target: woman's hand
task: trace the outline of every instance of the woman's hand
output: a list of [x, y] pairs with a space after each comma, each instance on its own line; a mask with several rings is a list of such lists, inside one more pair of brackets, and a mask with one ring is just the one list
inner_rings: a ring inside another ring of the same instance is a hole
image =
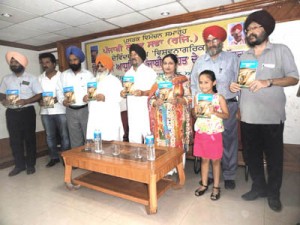
[[154, 107], [158, 107], [162, 105], [164, 102], [162, 99], [156, 99], [158, 100], [154, 101], [153, 105]]

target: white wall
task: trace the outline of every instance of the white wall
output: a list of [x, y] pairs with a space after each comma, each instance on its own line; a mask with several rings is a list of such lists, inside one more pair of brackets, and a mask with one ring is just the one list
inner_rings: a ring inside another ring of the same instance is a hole
[[[298, 85], [290, 87], [285, 88], [286, 98], [287, 96], [286, 113], [287, 119], [285, 123], [284, 138], [284, 143], [293, 144], [300, 144], [300, 137], [299, 133], [300, 125], [300, 98], [296, 97], [297, 91], [299, 87], [299, 83]], [[300, 50], [299, 52], [300, 46], [299, 38], [300, 32], [299, 28], [300, 26], [300, 20], [296, 20], [298, 21], [294, 21], [276, 24], [275, 30], [270, 37], [270, 41], [274, 43], [282, 43], [287, 45], [292, 51], [298, 68], [298, 72], [300, 72]]]

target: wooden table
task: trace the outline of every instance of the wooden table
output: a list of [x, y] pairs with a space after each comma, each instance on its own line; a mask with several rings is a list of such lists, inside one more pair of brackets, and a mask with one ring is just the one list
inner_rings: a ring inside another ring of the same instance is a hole
[[[136, 202], [143, 204], [146, 208], [148, 214], [153, 214], [157, 212], [157, 199], [171, 187], [176, 188], [181, 188], [185, 182], [185, 177], [182, 160], [183, 150], [178, 148], [162, 147], [156, 147], [156, 161], [147, 161], [146, 156], [146, 146], [142, 144], [135, 144], [129, 143], [112, 141], [114, 142], [103, 142], [103, 148], [105, 152], [103, 155], [92, 152], [85, 152], [83, 147], [78, 147], [62, 153], [65, 164], [65, 179], [66, 186], [70, 189], [76, 189], [82, 186]], [[174, 168], [177, 168], [179, 178], [177, 184], [170, 179], [164, 178], [167, 173]], [[72, 179], [72, 167], [77, 167], [88, 171], [89, 172]], [[112, 151], [115, 144], [120, 146], [121, 152], [119, 156], [113, 156]], [[134, 158], [136, 148], [141, 147], [142, 160]]]

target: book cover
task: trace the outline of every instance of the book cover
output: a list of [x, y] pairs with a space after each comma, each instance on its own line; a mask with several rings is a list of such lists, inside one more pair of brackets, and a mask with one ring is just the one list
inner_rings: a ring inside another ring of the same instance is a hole
[[87, 85], [87, 93], [89, 101], [91, 101], [96, 100], [96, 96], [97, 92], [96, 94], [97, 86], [97, 82], [88, 82]]
[[173, 96], [173, 91], [172, 93], [173, 87], [173, 83], [169, 81], [165, 81], [163, 82], [159, 82], [158, 85], [158, 98], [164, 101], [165, 102], [170, 98], [174, 97]]
[[253, 82], [255, 80], [256, 76], [256, 72], [258, 65], [258, 61], [256, 60], [242, 60], [240, 63], [240, 65], [238, 77], [238, 84], [242, 87], [248, 88], [252, 81]]
[[43, 107], [46, 108], [54, 108], [55, 101], [54, 99], [53, 92], [43, 92], [42, 95], [43, 103]]
[[133, 87], [134, 83], [134, 77], [132, 76], [124, 76], [123, 79], [123, 84], [124, 92], [128, 94], [126, 95], [132, 95], [134, 91]]
[[7, 90], [6, 93], [6, 98], [8, 102], [8, 107], [11, 108], [18, 108], [18, 105], [16, 103], [20, 98], [19, 94], [19, 90]]
[[210, 109], [212, 105], [213, 95], [211, 94], [198, 94], [197, 97], [197, 104], [195, 108], [196, 108], [196, 116], [200, 118], [210, 118], [211, 116]]
[[75, 94], [74, 95], [74, 90], [73, 86], [69, 86], [71, 87], [64, 87], [63, 90], [65, 98], [70, 104], [72, 104], [76, 103]]

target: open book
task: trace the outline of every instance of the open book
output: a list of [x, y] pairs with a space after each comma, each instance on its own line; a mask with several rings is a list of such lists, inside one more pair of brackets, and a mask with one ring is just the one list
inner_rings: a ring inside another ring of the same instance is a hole
[[18, 105], [15, 103], [20, 99], [19, 94], [19, 90], [7, 90], [6, 93], [6, 98], [8, 102], [8, 105], [6, 105], [10, 108], [18, 108]]
[[205, 94], [199, 93], [196, 97], [196, 103], [195, 108], [196, 116], [202, 118], [210, 118], [211, 116], [210, 109], [212, 105], [213, 95], [211, 94]]
[[96, 94], [97, 86], [97, 82], [88, 82], [87, 85], [87, 89], [88, 99], [89, 101], [96, 100], [96, 96], [97, 92]]
[[132, 95], [134, 90], [133, 88], [134, 82], [134, 77], [132, 76], [124, 76], [123, 79], [123, 83], [124, 91], [125, 91], [127, 95]]
[[63, 90], [65, 98], [70, 104], [74, 104], [76, 101], [75, 97], [74, 90], [73, 86], [69, 86], [71, 87], [64, 87]]
[[43, 107], [46, 108], [54, 108], [54, 104], [55, 102], [53, 94], [53, 92], [44, 92], [42, 93]]
[[258, 65], [258, 61], [256, 60], [242, 60], [240, 63], [239, 73], [238, 75], [238, 79], [237, 83], [242, 87], [244, 87], [248, 88], [252, 81], [253, 82], [255, 80], [256, 76], [256, 72]]

